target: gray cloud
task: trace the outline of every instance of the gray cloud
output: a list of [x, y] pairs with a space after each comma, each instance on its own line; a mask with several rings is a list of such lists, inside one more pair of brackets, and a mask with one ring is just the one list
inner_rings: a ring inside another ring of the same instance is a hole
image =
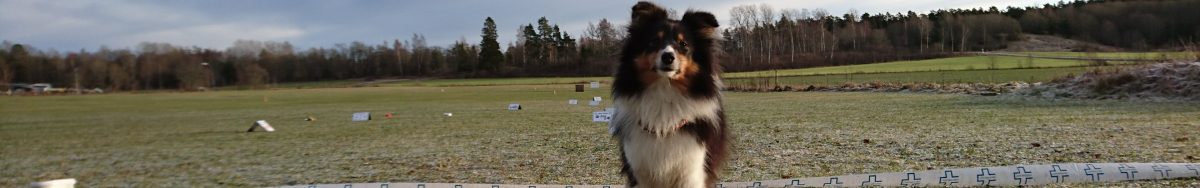
[[[533, 23], [543, 15], [577, 38], [589, 23], [605, 18], [620, 25], [627, 22], [629, 7], [636, 1], [568, 1], [546, 0], [503, 1], [481, 0], [438, 1], [392, 1], [352, 0], [346, 1], [290, 0], [233, 1], [229, 0], [195, 1], [72, 0], [0, 0], [0, 39], [31, 44], [40, 48], [55, 48], [60, 50], [95, 49], [102, 45], [119, 48], [133, 46], [140, 42], [166, 42], [178, 45], [223, 49], [238, 39], [289, 41], [302, 48], [325, 46], [356, 41], [376, 44], [395, 39], [408, 40], [414, 32], [427, 36], [430, 44], [442, 46], [463, 39], [473, 43], [478, 42], [483, 19], [490, 16], [498, 22], [502, 45], [513, 40], [519, 25]], [[713, 12], [722, 21], [727, 20], [729, 7], [745, 4], [768, 4], [777, 9], [788, 8], [823, 8], [838, 15], [851, 8], [870, 13], [914, 10], [921, 12], [942, 8], [962, 8], [992, 6], [1025, 6], [1053, 2], [1045, 0], [1022, 0], [1012, 1], [992, 0], [970, 1], [936, 0], [874, 0], [852, 1], [820, 0], [800, 1], [778, 0], [697, 1], [663, 0], [657, 3], [676, 10], [698, 9]]]

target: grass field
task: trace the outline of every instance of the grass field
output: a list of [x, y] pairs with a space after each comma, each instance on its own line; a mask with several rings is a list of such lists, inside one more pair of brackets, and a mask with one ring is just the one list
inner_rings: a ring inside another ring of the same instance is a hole
[[[239, 187], [352, 182], [441, 182], [588, 184], [621, 184], [616, 148], [604, 124], [590, 122], [590, 112], [603, 108], [565, 104], [568, 98], [608, 97], [606, 89], [574, 94], [572, 85], [524, 85], [520, 86], [435, 87], [390, 86], [354, 88], [269, 90], [34, 97], [0, 97], [0, 178], [0, 187], [19, 187], [33, 181], [60, 178], [79, 178], [81, 187]], [[1200, 103], [1052, 100], [902, 93], [725, 93], [729, 121], [736, 134], [734, 156], [724, 178], [727, 182], [942, 168], [1065, 162], [1198, 162], [1187, 156], [1200, 156], [1200, 120]], [[269, 121], [279, 131], [271, 133], [244, 133], [253, 121], [261, 119]], [[349, 122], [351, 112], [374, 111], [375, 121]], [[508, 103], [521, 103], [526, 110], [505, 111]], [[1166, 186], [1185, 186], [1195, 180], [1171, 181]], [[384, 119], [381, 113], [395, 112], [395, 119]], [[303, 121], [309, 115], [319, 118], [314, 122]], [[453, 117], [441, 116], [446, 112], [454, 113]]]
[[[1049, 68], [1087, 66], [1092, 62], [1075, 60], [1047, 59], [1034, 58], [1031, 63], [1029, 58], [1006, 56], [962, 56], [956, 57], [909, 61], [902, 61], [872, 64], [780, 70], [776, 71], [762, 71], [731, 73], [727, 74], [725, 78], [761, 77], [781, 76], [802, 76], [840, 74], [869, 73], [929, 72], [936, 71], [976, 70], [991, 69], [1010, 69]], [[1030, 54], [1038, 56], [1080, 58], [1112, 58], [1135, 59], [1188, 59], [1193, 53], [1179, 52], [1123, 52], [1101, 53], [1063, 52], [1011, 52], [1018, 54]], [[1113, 61], [1108, 63], [1118, 65], [1133, 64], [1134, 62]]]
[[[871, 64], [825, 67], [797, 69], [778, 70], [778, 76], [798, 76], [843, 74], [876, 73], [919, 72], [942, 71], [971, 70], [998, 69], [1037, 68], [1046, 68], [1086, 66], [1091, 62], [1072, 60], [1046, 59], [1035, 59], [1030, 63], [1029, 58], [1005, 56], [966, 56], [962, 57], [956, 57], [911, 61], [905, 61]], [[742, 72], [726, 74], [726, 78], [759, 77], [771, 77], [777, 73], [771, 71], [756, 71], [752, 72]], [[1109, 62], [1113, 64], [1128, 64], [1131, 62]]]
[[1087, 58], [1093, 57], [1102, 58], [1133, 59], [1192, 59], [1195, 53], [1181, 52], [1105, 52], [1097, 53], [1075, 52], [1010, 52], [1017, 54], [1031, 54], [1039, 56], [1064, 57]]
[[[1086, 71], [1080, 66], [1089, 66], [1091, 62], [1072, 60], [1046, 59], [1033, 59], [1032, 63], [1028, 58], [1005, 56], [966, 56], [913, 61], [903, 61], [872, 64], [810, 68], [773, 71], [762, 71], [727, 73], [722, 76], [733, 81], [748, 78], [780, 76], [788, 78], [781, 79], [781, 83], [788, 84], [794, 83], [803, 84], [839, 84], [847, 82], [880, 81], [897, 83], [912, 82], [934, 82], [943, 83], [1024, 81], [1029, 82], [1046, 81], [1058, 76]], [[434, 86], [438, 87], [457, 86], [537, 85], [584, 83], [592, 81], [608, 82], [610, 78], [606, 76], [600, 77], [559, 77], [459, 79], [410, 79], [380, 82], [376, 84], [361, 85], [362, 80], [347, 80], [276, 84], [271, 87], [288, 89], [297, 88], [320, 88], [366, 86], [370, 87], [381, 86]], [[1161, 56], [1176, 57], [1188, 55], [1185, 53], [1137, 52], [1124, 52], [1120, 53], [1095, 53], [1096, 57], [1107, 58], [1157, 58]], [[1015, 52], [1043, 56], [1088, 58], [1089, 54], [1074, 52]], [[1118, 65], [1132, 64], [1134, 62], [1109, 62]], [[236, 87], [225, 87], [224, 89], [245, 89]]]
[[[1078, 75], [1094, 69], [1112, 69], [1116, 66], [1108, 67], [1068, 67], [1025, 69], [974, 70], [911, 72], [855, 74], [831, 75], [791, 76], [778, 78], [778, 83], [782, 85], [802, 86], [809, 85], [835, 85], [847, 83], [868, 83], [872, 82], [891, 83], [1004, 83], [1018, 81], [1030, 83], [1039, 82], [1047, 82], [1057, 78], [1072, 75]], [[734, 78], [726, 79], [727, 85], [748, 84], [756, 79], [768, 81], [774, 83], [775, 79], [768, 77], [764, 78]]]
[[496, 79], [492, 78], [486, 79], [446, 79], [424, 80], [408, 80], [387, 84], [393, 86], [485, 86], [508, 85], [537, 85], [560, 84], [566, 84], [587, 83], [593, 81], [600, 81], [607, 82], [612, 79], [609, 77], [537, 77], [535, 78], [500, 78]]

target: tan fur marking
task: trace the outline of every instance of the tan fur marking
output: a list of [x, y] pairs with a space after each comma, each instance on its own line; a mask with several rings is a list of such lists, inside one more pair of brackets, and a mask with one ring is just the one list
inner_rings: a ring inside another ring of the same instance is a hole
[[671, 80], [672, 85], [681, 93], [686, 93], [690, 85], [690, 78], [694, 76], [699, 76], [699, 67], [695, 63], [690, 57], [690, 54], [680, 54], [676, 56], [676, 57], [680, 67], [680, 73], [675, 75]]
[[635, 59], [636, 67], [639, 74], [640, 79], [644, 85], [649, 85], [657, 81], [660, 77], [657, 72], [655, 68], [656, 59], [655, 55], [651, 54], [646, 54], [642, 56]]

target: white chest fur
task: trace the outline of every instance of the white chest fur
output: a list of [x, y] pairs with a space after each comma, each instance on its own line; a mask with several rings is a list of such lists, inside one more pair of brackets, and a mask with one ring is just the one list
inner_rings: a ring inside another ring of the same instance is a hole
[[677, 133], [676, 127], [681, 120], [693, 121], [699, 119], [706, 119], [717, 123], [717, 113], [720, 109], [720, 103], [718, 99], [693, 100], [676, 90], [665, 79], [651, 85], [638, 97], [614, 98], [617, 109], [612, 125], [620, 126], [621, 131], [619, 135], [626, 159], [639, 183], [637, 187], [688, 187], [703, 188], [706, 176], [705, 161], [707, 154], [706, 148], [694, 135]]
[[717, 113], [720, 108], [720, 101], [715, 98], [698, 100], [691, 99], [673, 87], [667, 79], [663, 79], [647, 87], [642, 94], [632, 97], [621, 97], [613, 99], [617, 111], [612, 122], [623, 130], [645, 130], [668, 135], [674, 130], [681, 120], [693, 121], [701, 118], [715, 123], [718, 117]]
[[678, 134], [660, 137], [641, 130], [629, 132], [624, 139], [623, 145], [626, 159], [639, 183], [637, 187], [672, 187], [703, 188], [707, 175], [705, 171], [706, 147], [696, 140], [695, 136], [684, 134]]

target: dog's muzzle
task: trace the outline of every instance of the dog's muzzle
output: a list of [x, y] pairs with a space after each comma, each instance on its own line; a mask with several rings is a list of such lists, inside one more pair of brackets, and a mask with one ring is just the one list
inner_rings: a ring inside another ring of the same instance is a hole
[[675, 57], [678, 55], [672, 47], [666, 47], [661, 51], [661, 55], [656, 66], [658, 71], [662, 74], [669, 77], [673, 76], [678, 73], [680, 68], [679, 63], [675, 62], [679, 59]]

